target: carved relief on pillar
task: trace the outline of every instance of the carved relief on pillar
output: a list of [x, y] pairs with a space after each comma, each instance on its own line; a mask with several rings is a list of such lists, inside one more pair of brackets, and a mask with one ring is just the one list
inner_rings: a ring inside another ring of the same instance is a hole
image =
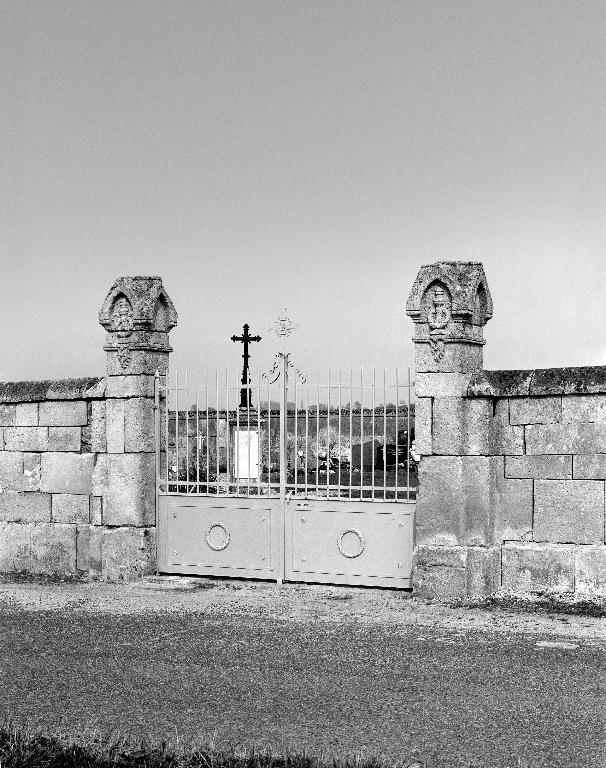
[[99, 322], [107, 330], [107, 337], [104, 349], [108, 353], [107, 370], [110, 375], [152, 373], [157, 369], [164, 373], [168, 363], [168, 355], [171, 350], [168, 337], [169, 331], [177, 324], [177, 314], [171, 301], [163, 287], [160, 277], [120, 277], [114, 284], [107, 295], [99, 314]]
[[431, 351], [434, 358], [437, 362], [444, 357], [444, 341], [448, 332], [448, 326], [451, 319], [451, 307], [452, 303], [446, 287], [439, 283], [435, 283], [426, 291], [423, 299], [423, 303], [429, 329], [429, 342]]
[[492, 302], [482, 264], [478, 262], [439, 262], [421, 267], [407, 301], [406, 312], [415, 323], [414, 338], [417, 371], [460, 371], [474, 370], [481, 365], [484, 340], [483, 327], [492, 315]]

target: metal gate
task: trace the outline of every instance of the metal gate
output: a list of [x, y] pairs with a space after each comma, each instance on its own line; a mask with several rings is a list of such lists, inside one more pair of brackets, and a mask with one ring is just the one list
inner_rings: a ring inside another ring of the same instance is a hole
[[365, 372], [318, 376], [313, 383], [294, 366], [285, 350], [281, 352], [270, 371], [250, 377], [246, 385], [226, 373], [202, 380], [175, 373], [156, 378], [157, 498], [158, 566], [160, 573], [206, 575], [405, 588], [411, 586], [413, 522], [417, 480], [412, 448], [414, 437], [414, 397], [410, 373]]

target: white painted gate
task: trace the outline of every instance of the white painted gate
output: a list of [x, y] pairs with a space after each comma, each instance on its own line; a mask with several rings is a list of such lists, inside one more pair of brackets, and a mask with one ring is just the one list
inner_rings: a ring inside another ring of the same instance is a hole
[[410, 453], [414, 434], [414, 399], [409, 370], [403, 381], [397, 372], [343, 377], [329, 374], [312, 385], [292, 364], [286, 353], [280, 353], [272, 370], [243, 387], [236, 377], [215, 375], [213, 383], [171, 374], [156, 384], [158, 570], [162, 573], [187, 574], [407, 588], [411, 586], [414, 509], [416, 494], [416, 465]]

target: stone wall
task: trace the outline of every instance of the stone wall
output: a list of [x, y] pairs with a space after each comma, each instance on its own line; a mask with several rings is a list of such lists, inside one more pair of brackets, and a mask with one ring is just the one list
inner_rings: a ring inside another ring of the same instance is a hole
[[[25, 382], [0, 385], [0, 572], [25, 572], [43, 574], [74, 574], [126, 578], [152, 572], [154, 568], [154, 459], [153, 432], [149, 443], [150, 416], [145, 411], [152, 400], [141, 398], [106, 398], [107, 380], [95, 378], [50, 382]], [[118, 427], [117, 412], [131, 414]], [[138, 453], [124, 454], [125, 446], [130, 444]], [[142, 486], [147, 490], [142, 495], [132, 492]]]
[[[422, 269], [407, 307], [416, 324], [427, 326], [416, 333], [417, 363], [416, 447], [422, 458], [419, 467], [419, 492], [416, 512], [414, 590], [420, 596], [445, 598], [480, 597], [503, 591], [569, 593], [606, 595], [605, 496], [606, 464], [606, 367], [529, 370], [483, 371], [481, 328], [493, 311], [481, 264], [442, 262]], [[457, 299], [463, 323], [453, 331], [451, 326]], [[486, 306], [482, 323], [478, 285]], [[471, 332], [464, 327], [474, 316], [479, 319]], [[446, 309], [436, 322], [436, 287], [438, 308]], [[440, 326], [431, 344], [431, 326]]]
[[169, 353], [168, 332], [176, 323], [176, 313], [158, 277], [135, 277], [116, 280], [105, 300], [98, 318], [106, 331], [107, 377], [0, 384], [0, 572], [79, 575], [115, 579], [128, 579], [155, 572], [155, 377], [166, 374]]

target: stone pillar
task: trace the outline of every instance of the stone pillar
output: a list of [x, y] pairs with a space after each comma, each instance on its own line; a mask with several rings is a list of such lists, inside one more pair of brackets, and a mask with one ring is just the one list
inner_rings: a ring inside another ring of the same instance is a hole
[[155, 448], [154, 373], [166, 374], [170, 351], [169, 332], [177, 323], [177, 312], [163, 287], [161, 277], [138, 276], [117, 278], [106, 297], [99, 313], [99, 322], [106, 329], [107, 375], [104, 401], [92, 404], [98, 409], [93, 416], [93, 427], [97, 442], [96, 450], [107, 452], [100, 455], [95, 472], [96, 481], [103, 496], [103, 525], [147, 528], [155, 525]]
[[[485, 592], [495, 586], [497, 550], [493, 547], [491, 502], [493, 482], [491, 478], [490, 443], [492, 403], [489, 398], [466, 399], [467, 388], [472, 375], [483, 369], [483, 327], [492, 315], [492, 302], [482, 264], [477, 262], [440, 262], [421, 267], [408, 299], [405, 310], [414, 322], [416, 410], [415, 417], [415, 447], [422, 456], [419, 467], [419, 490], [416, 509], [414, 590], [418, 594], [430, 597], [452, 598]], [[480, 576], [475, 575], [474, 557], [479, 562]]]

